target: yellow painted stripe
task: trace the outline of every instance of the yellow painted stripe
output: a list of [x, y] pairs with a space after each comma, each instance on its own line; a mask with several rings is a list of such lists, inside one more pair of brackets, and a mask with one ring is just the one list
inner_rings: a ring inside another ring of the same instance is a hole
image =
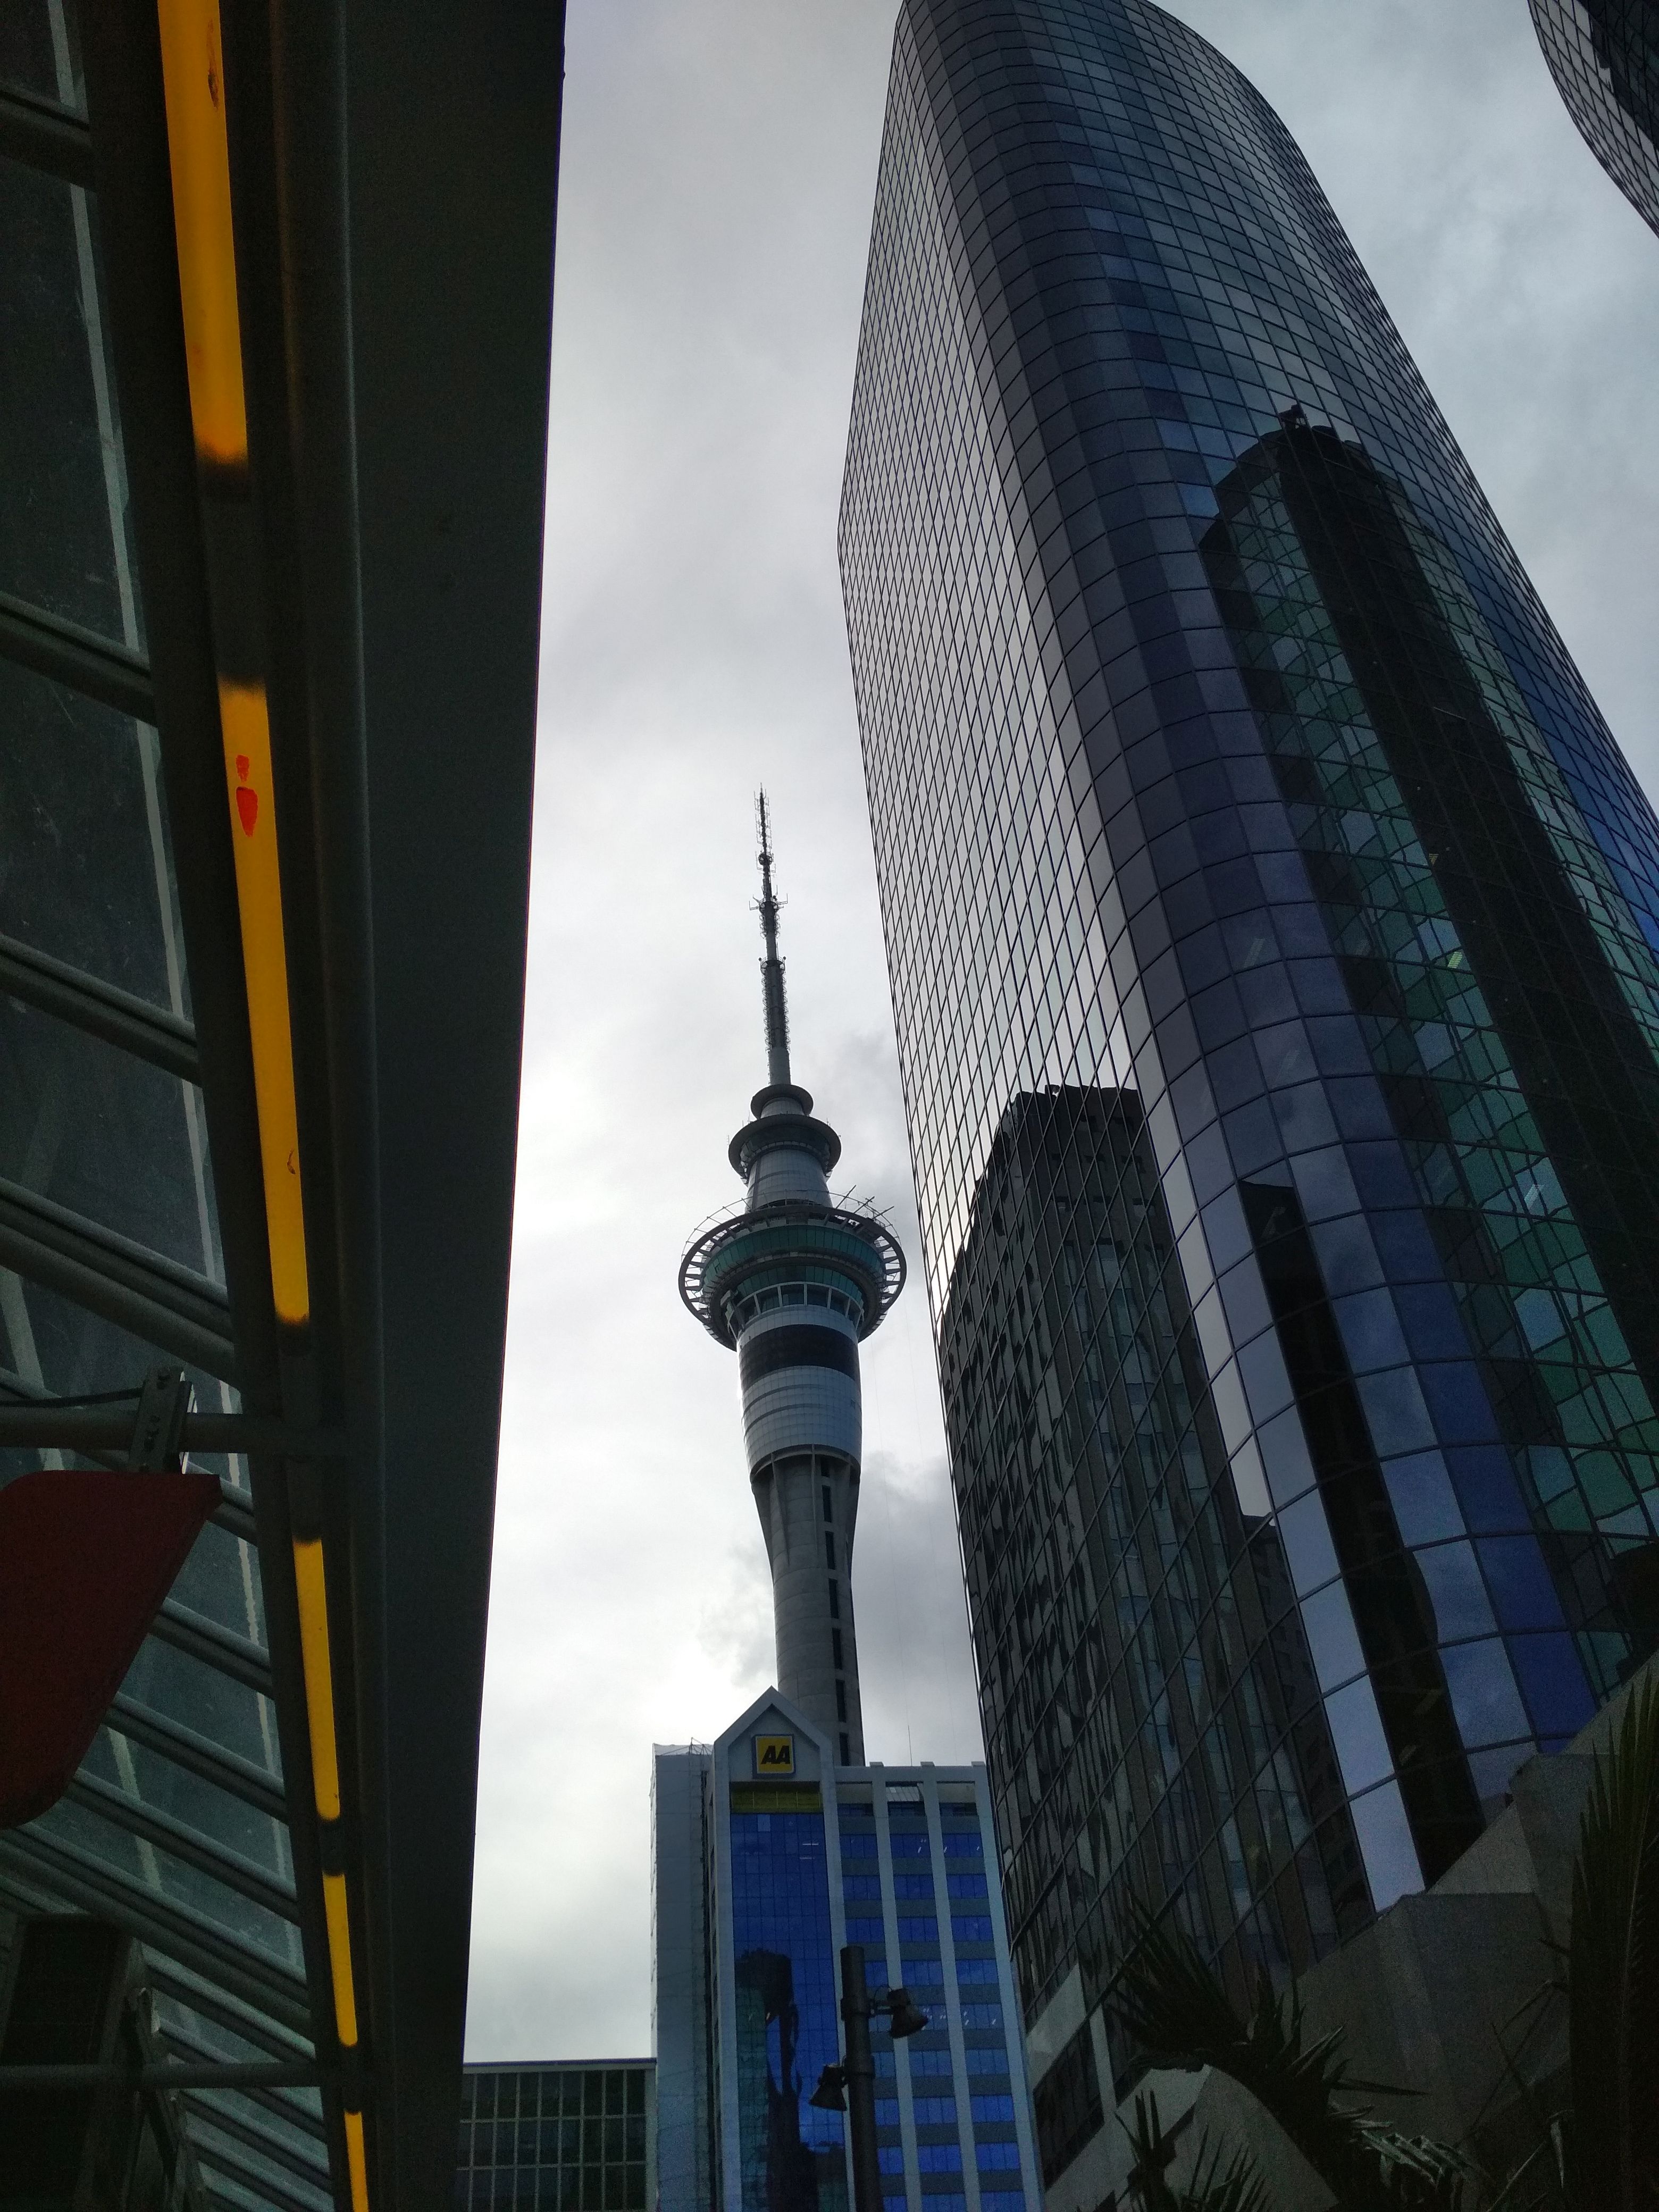
[[368, 2201], [363, 2124], [362, 2113], [347, 2110], [343, 2115], [347, 2144], [352, 2212], [368, 2212]]
[[157, 0], [191, 405], [198, 451], [214, 462], [245, 463], [248, 450], [237, 299], [219, 14], [216, 0]]
[[274, 1300], [279, 1320], [296, 1326], [309, 1318], [309, 1297], [284, 935], [275, 821], [269, 719], [264, 686], [220, 683], [219, 694], [251, 1031]]
[[304, 1678], [309, 1728], [315, 1802], [319, 1818], [331, 1822], [339, 1819], [341, 1805], [323, 1545], [319, 1540], [295, 1540], [293, 1546]]
[[[239, 318], [219, 13], [216, 0], [157, 0], [191, 408], [198, 453], [209, 464], [246, 465], [247, 428]], [[309, 1314], [288, 988], [271, 783], [268, 714], [262, 685], [221, 682], [220, 702], [253, 1054], [274, 1300], [279, 1320], [295, 1326]]]
[[351, 1958], [349, 1913], [345, 1875], [325, 1871], [323, 1880], [325, 1913], [334, 1992], [338, 2039], [343, 2047], [356, 2046], [358, 2036]]

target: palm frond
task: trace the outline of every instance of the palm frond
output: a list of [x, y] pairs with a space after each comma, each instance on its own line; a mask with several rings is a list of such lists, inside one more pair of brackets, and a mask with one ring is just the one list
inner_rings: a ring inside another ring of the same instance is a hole
[[1120, 2024], [1158, 2063], [1177, 2067], [1210, 2066], [1237, 2081], [1261, 2104], [1348, 2212], [1461, 2212], [1468, 2187], [1478, 2179], [1478, 2170], [1449, 2147], [1371, 2122], [1364, 2110], [1339, 2101], [1359, 2088], [1383, 2090], [1386, 2085], [1358, 2082], [1348, 2075], [1339, 2031], [1310, 2040], [1296, 1990], [1277, 1997], [1264, 1981], [1249, 2022], [1237, 2014], [1220, 1980], [1180, 1929], [1136, 1907], [1132, 1912], [1133, 1948], [1120, 1963], [1115, 2000]]
[[1583, 1818], [1574, 1869], [1567, 1972], [1572, 2108], [1565, 2158], [1569, 2201], [1589, 2212], [1651, 2212], [1659, 2203], [1659, 1682], [1650, 1680], [1632, 1692], [1609, 1752], [1599, 1754]]
[[1174, 2156], [1173, 2142], [1163, 2130], [1155, 2093], [1136, 2097], [1133, 2123], [1125, 2124], [1137, 2161], [1129, 2185], [1144, 2212], [1273, 2212], [1266, 2185], [1247, 2152], [1238, 2150], [1223, 2164], [1222, 2151], [1206, 2140], [1200, 2143], [1191, 2179], [1182, 2188], [1170, 2183], [1165, 2175]]

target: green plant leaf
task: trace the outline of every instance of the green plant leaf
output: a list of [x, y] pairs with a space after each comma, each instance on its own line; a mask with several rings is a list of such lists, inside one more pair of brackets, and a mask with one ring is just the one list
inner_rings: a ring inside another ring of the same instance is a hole
[[1237, 2082], [1260, 2102], [1337, 2197], [1343, 2212], [1459, 2212], [1479, 2170], [1452, 2148], [1425, 2137], [1411, 2137], [1370, 2120], [1364, 2110], [1338, 2101], [1361, 2086], [1348, 2076], [1339, 2032], [1310, 2041], [1295, 1990], [1279, 1998], [1264, 1982], [1248, 2023], [1235, 2010], [1218, 1978], [1182, 1931], [1139, 1907], [1132, 1915], [1133, 1947], [1120, 1963], [1115, 2002], [1120, 2023], [1157, 2063], [1180, 2068], [1211, 2067]]
[[1659, 2204], [1659, 1682], [1650, 1679], [1632, 1692], [1610, 1750], [1599, 1755], [1582, 1823], [1574, 1872], [1567, 1963], [1571, 2116], [1565, 2131], [1567, 2196], [1576, 2212], [1653, 2212]]
[[1266, 2185], [1248, 2153], [1239, 2149], [1224, 2164], [1222, 2152], [1206, 2139], [1200, 2142], [1191, 2179], [1183, 2188], [1172, 2185], [1164, 2176], [1174, 2154], [1171, 2141], [1164, 2132], [1154, 2093], [1136, 2098], [1134, 2120], [1125, 2127], [1138, 2160], [1129, 2185], [1144, 2212], [1273, 2212]]

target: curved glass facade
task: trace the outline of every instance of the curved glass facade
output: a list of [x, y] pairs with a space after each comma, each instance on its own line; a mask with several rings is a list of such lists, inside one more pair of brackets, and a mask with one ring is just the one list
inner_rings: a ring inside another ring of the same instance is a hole
[[1532, 15], [1545, 57], [1573, 120], [1598, 160], [1650, 227], [1659, 232], [1659, 6], [1652, 0], [1530, 0]]
[[841, 555], [877, 866], [1016, 1954], [1030, 2019], [1079, 1971], [1086, 2010], [1109, 1978], [1123, 1891], [1176, 1899], [1195, 1936], [1247, 1984], [1252, 1961], [1284, 1973], [1444, 1869], [1498, 1808], [1516, 1765], [1569, 1735], [1655, 1642], [1659, 1489], [1659, 1222], [1650, 1169], [1659, 1125], [1659, 827], [1301, 155], [1260, 95], [1205, 40], [1143, 0], [910, 0], [898, 23], [844, 489]]

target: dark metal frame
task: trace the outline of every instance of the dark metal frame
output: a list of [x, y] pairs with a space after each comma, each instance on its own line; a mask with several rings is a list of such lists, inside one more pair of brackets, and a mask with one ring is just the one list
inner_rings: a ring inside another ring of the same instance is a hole
[[[528, 877], [551, 262], [563, 12], [434, 0], [415, 26], [390, 0], [296, 11], [226, 2], [222, 27], [255, 529], [258, 545], [313, 1313], [305, 1337], [284, 1340], [273, 1313], [210, 608], [214, 552], [204, 532], [188, 401], [154, 0], [109, 0], [82, 18], [88, 119], [10, 91], [0, 94], [0, 152], [99, 194], [107, 307], [149, 658], [0, 594], [0, 656], [157, 727], [195, 1021], [185, 1024], [22, 945], [0, 939], [0, 989], [202, 1090], [228, 1290], [26, 1191], [0, 1183], [0, 1261], [239, 1389], [241, 1413], [191, 1415], [185, 1448], [245, 1455], [252, 1495], [228, 1487], [216, 1519], [258, 1545], [269, 1651], [170, 1600], [154, 1633], [275, 1703], [285, 1784], [123, 1693], [109, 1726], [289, 1827], [295, 1884], [84, 1774], [73, 1792], [104, 1818], [300, 1924], [304, 1977], [53, 1833], [0, 1835], [0, 1890], [26, 1911], [68, 1904], [113, 1918], [145, 1943], [152, 1984], [275, 2058], [156, 2069], [158, 2087], [241, 2089], [328, 2158], [329, 2173], [265, 2142], [266, 2124], [204, 2109], [210, 2124], [350, 2203], [342, 2110], [364, 2112], [371, 2206], [439, 2212], [450, 2191], [465, 1985], [477, 1750], [510, 1224]], [[314, 1815], [292, 1558], [295, 1527], [325, 1540], [344, 1814], [325, 1840]], [[55, 1406], [0, 1376], [0, 1443], [123, 1463], [133, 1410]], [[338, 2049], [321, 1894], [324, 1852], [349, 1881], [361, 2046]], [[285, 2208], [294, 2194], [216, 2146], [200, 2160]], [[323, 2089], [321, 2124], [270, 2095], [302, 2077]]]

